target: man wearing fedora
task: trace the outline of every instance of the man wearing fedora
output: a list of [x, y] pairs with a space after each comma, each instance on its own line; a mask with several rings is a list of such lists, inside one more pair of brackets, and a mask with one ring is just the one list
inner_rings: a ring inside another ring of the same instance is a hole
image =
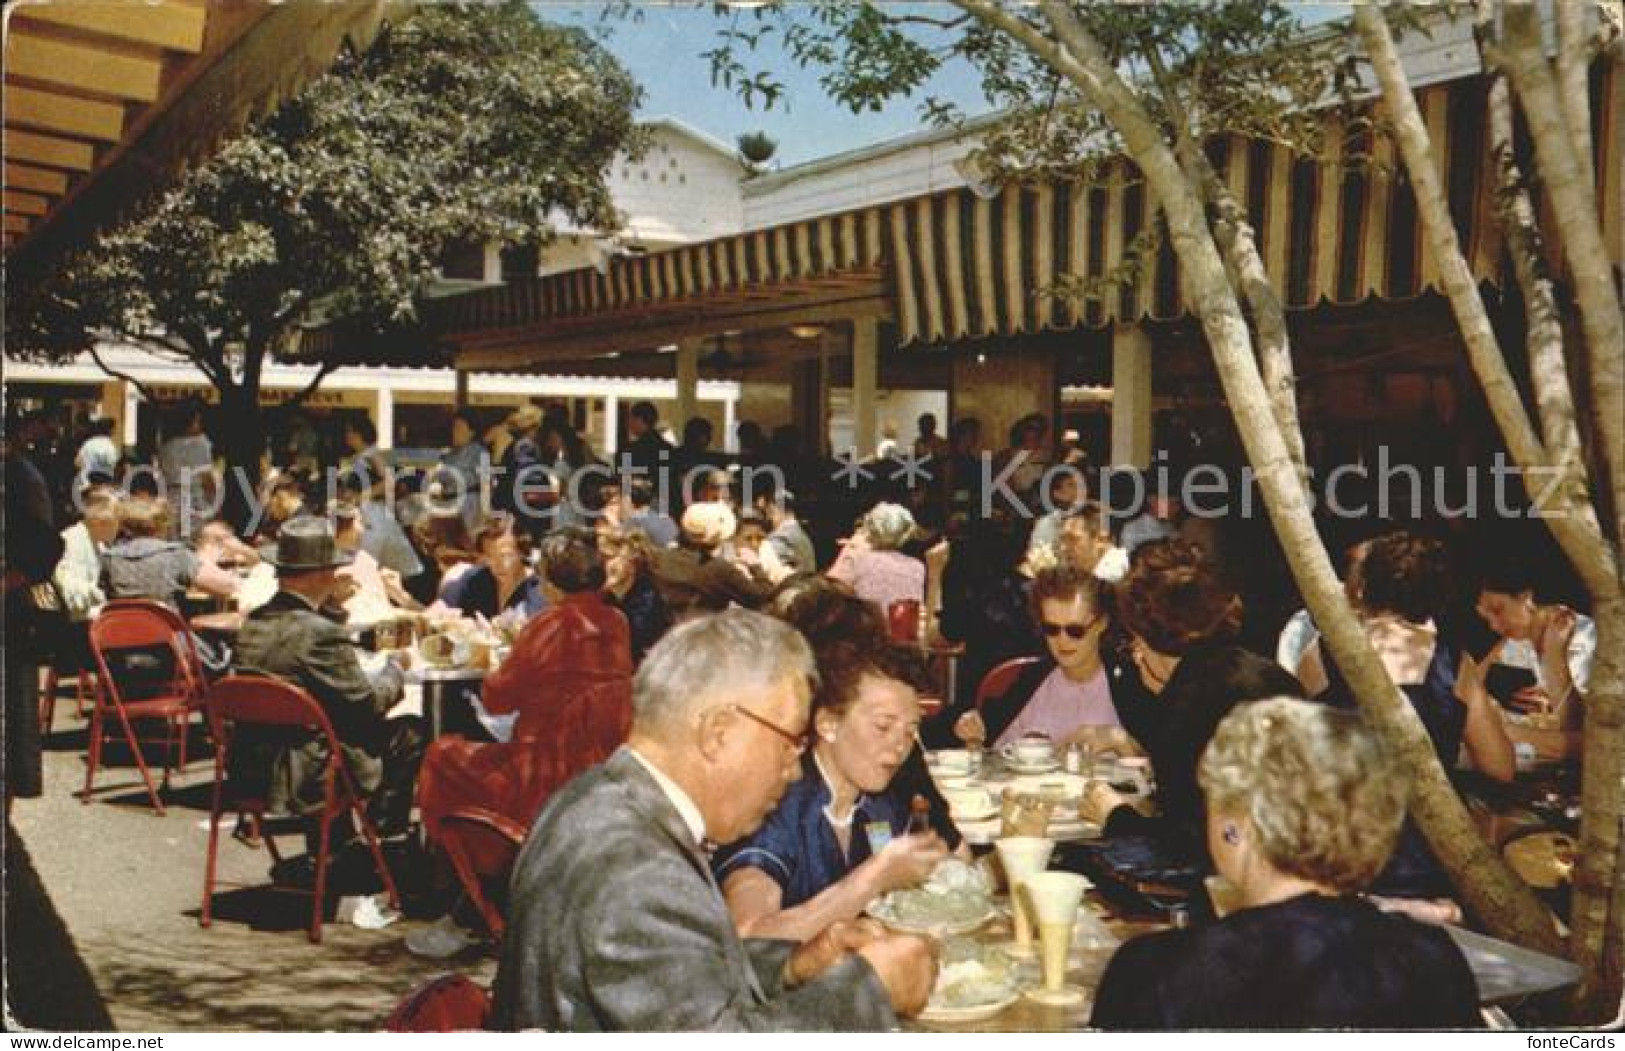
[[[288, 520], [281, 528], [274, 552], [266, 555], [278, 574], [278, 591], [269, 602], [249, 614], [238, 637], [238, 668], [278, 677], [306, 689], [327, 712], [359, 791], [369, 796], [369, 811], [385, 837], [406, 830], [415, 779], [426, 741], [421, 718], [385, 718], [403, 694], [403, 671], [392, 656], [374, 676], [363, 670], [355, 644], [341, 625], [321, 612], [337, 588], [337, 570], [352, 558], [337, 546], [332, 525], [327, 518], [305, 515]], [[232, 776], [251, 786], [265, 786], [273, 811], [309, 814], [320, 809], [325, 748], [317, 739], [291, 742], [286, 739], [233, 741]], [[333, 831], [340, 841], [351, 831], [342, 821]]]

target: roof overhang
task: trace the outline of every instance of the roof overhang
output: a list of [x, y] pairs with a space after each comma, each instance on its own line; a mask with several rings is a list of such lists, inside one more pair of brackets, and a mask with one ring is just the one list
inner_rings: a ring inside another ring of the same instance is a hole
[[219, 144], [327, 70], [343, 46], [367, 47], [386, 21], [397, 21], [412, 8], [411, 0], [287, 0], [281, 4], [263, 0], [20, 0], [5, 11], [4, 138], [4, 237], [8, 270], [35, 269], [80, 245]]

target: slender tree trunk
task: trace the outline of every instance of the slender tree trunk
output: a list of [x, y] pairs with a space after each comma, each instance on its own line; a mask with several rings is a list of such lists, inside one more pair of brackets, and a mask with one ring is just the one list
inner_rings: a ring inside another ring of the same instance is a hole
[[1585, 706], [1580, 835], [1573, 877], [1571, 916], [1571, 954], [1584, 971], [1576, 996], [1580, 1019], [1597, 1024], [1619, 1016], [1625, 994], [1625, 868], [1620, 867], [1625, 845], [1620, 829], [1625, 816], [1625, 663], [1625, 598], [1617, 595], [1593, 607], [1598, 629], [1598, 646]]
[[1502, 8], [1506, 37], [1499, 61], [1511, 80], [1525, 114], [1542, 178], [1552, 200], [1554, 215], [1574, 286], [1591, 365], [1589, 372], [1595, 413], [1603, 440], [1598, 482], [1610, 488], [1614, 517], [1611, 530], [1614, 540], [1625, 544], [1625, 310], [1601, 233], [1595, 189], [1578, 157], [1582, 144], [1574, 141], [1565, 119], [1566, 108], [1541, 44], [1539, 17], [1534, 4], [1510, 3]]
[[1277, 423], [1253, 354], [1251, 337], [1196, 192], [1152, 120], [1069, 7], [1057, 0], [1045, 0], [1041, 8], [1060, 43], [1003, 9], [978, 0], [959, 0], [960, 6], [993, 27], [1010, 33], [1065, 75], [1110, 119], [1165, 209], [1188, 296], [1206, 334], [1229, 403], [1287, 559], [1312, 614], [1371, 725], [1418, 776], [1411, 811], [1468, 904], [1497, 934], [1549, 952], [1560, 946], [1548, 912], [1484, 842], [1440, 766], [1415, 710], [1392, 684], [1347, 601], [1313, 521], [1304, 489]]
[[[1562, 332], [1548, 282], [1538, 272], [1541, 262], [1530, 204], [1514, 184], [1503, 191], [1503, 219], [1528, 308], [1533, 378], [1550, 449], [1542, 448], [1515, 388], [1459, 244], [1431, 159], [1432, 148], [1380, 9], [1361, 5], [1354, 16], [1380, 84], [1416, 194], [1421, 221], [1444, 278], [1446, 291], [1499, 425], [1520, 465], [1528, 469], [1555, 458], [1572, 479], [1545, 510], [1547, 523], [1590, 589], [1602, 636], [1585, 707], [1581, 834], [1574, 877], [1571, 953], [1584, 972], [1577, 1003], [1582, 1017], [1595, 1022], [1610, 1016], [1620, 999], [1619, 960], [1608, 958], [1608, 935], [1623, 919], [1610, 916], [1620, 845], [1621, 796], [1625, 793], [1625, 705], [1621, 669], [1625, 607], [1619, 583], [1619, 555], [1602, 535], [1594, 510], [1589, 504], [1585, 466], [1579, 459], [1572, 398], [1561, 346]], [[1490, 93], [1492, 135], [1504, 168], [1510, 165], [1510, 120], [1502, 84]], [[1481, 10], [1481, 30], [1491, 11]]]
[[1252, 311], [1258, 334], [1260, 363], [1273, 414], [1295, 464], [1306, 477], [1306, 456], [1298, 410], [1292, 352], [1283, 304], [1265, 270], [1252, 227], [1239, 203], [1198, 149], [1190, 149], [1187, 158], [1187, 172], [1193, 164], [1197, 170], [1193, 181], [1205, 190], [1205, 199], [1213, 205], [1217, 218], [1213, 231], [1230, 271], [1232, 284], [1242, 290]]

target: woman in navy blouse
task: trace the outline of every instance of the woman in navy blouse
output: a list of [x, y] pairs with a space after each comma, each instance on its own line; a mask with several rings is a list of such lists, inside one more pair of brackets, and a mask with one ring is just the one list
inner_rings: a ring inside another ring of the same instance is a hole
[[[740, 930], [749, 936], [807, 940], [836, 921], [855, 918], [879, 895], [924, 881], [951, 848], [938, 831], [907, 833], [915, 791], [931, 800], [914, 768], [920, 763], [914, 751], [920, 718], [918, 690], [927, 682], [918, 651], [890, 645], [878, 636], [863, 635], [819, 648], [820, 687], [813, 704], [814, 743], [803, 758], [802, 778], [791, 785], [775, 811], [754, 835], [719, 852], [713, 867]], [[957, 841], [957, 836], [939, 810], [932, 826]]]

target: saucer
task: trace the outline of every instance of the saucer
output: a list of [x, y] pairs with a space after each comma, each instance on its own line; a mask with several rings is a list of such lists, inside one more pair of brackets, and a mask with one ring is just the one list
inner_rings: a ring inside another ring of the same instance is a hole
[[1018, 774], [1042, 774], [1052, 772], [1058, 769], [1061, 765], [1058, 759], [1052, 758], [1035, 762], [1029, 762], [1012, 758], [1005, 759], [1005, 765], [1008, 770]]

